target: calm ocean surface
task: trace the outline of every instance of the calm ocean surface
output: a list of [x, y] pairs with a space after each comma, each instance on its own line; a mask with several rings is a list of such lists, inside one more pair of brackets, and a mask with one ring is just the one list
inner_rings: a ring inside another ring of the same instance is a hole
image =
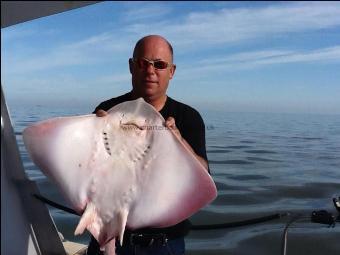
[[[218, 188], [218, 198], [211, 204], [192, 217], [192, 224], [211, 224], [238, 221], [280, 212], [304, 213], [308, 215], [314, 210], [326, 209], [335, 212], [331, 198], [340, 195], [340, 115], [281, 114], [267, 113], [236, 113], [201, 111], [206, 127], [207, 150], [212, 174]], [[280, 254], [282, 233], [288, 218], [244, 227], [214, 230], [192, 231], [186, 239], [188, 254], [244, 254], [267, 255]], [[54, 201], [65, 204], [57, 191], [31, 162], [23, 145], [21, 133], [23, 129], [32, 123], [51, 117], [86, 114], [85, 109], [49, 109], [45, 107], [37, 106], [31, 108], [19, 107], [9, 108], [25, 169], [29, 178], [36, 181], [43, 195]], [[334, 228], [312, 223], [305, 219], [296, 223], [289, 229], [287, 254], [333, 255], [340, 254], [340, 223]], [[73, 232], [80, 218], [50, 207], [51, 213], [60, 232], [69, 240], [88, 243], [88, 236], [73, 237]]]

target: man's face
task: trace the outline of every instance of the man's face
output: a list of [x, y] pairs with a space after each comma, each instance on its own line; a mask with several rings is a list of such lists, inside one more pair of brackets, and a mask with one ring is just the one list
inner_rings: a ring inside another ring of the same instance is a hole
[[[157, 69], [151, 64], [147, 64], [146, 67], [142, 68], [136, 63], [130, 62], [130, 71], [132, 75], [132, 79], [133, 91], [135, 95], [142, 97], [147, 101], [150, 101], [158, 99], [166, 95], [166, 93], [169, 81], [173, 77], [175, 70], [175, 66], [170, 66], [165, 69]], [[152, 37], [146, 39], [142, 45], [136, 50], [134, 58], [144, 58], [150, 60], [162, 60], [172, 64], [172, 58], [170, 50], [166, 42], [160, 38], [156, 37]]]

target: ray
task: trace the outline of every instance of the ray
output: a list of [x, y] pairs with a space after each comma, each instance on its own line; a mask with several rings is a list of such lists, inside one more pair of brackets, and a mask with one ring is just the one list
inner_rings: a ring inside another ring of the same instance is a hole
[[163, 117], [150, 105], [141, 98], [136, 100], [122, 103], [110, 109], [106, 117], [98, 117], [94, 114], [81, 116], [54, 118], [37, 123], [25, 129], [23, 133], [24, 142], [29, 154], [33, 161], [57, 186], [73, 208], [82, 215], [74, 234], [81, 234], [87, 229], [97, 240], [103, 249], [107, 248], [112, 253], [115, 237], [122, 243], [125, 227], [131, 230], [146, 227], [152, 227], [159, 228], [174, 225], [189, 217], [214, 199], [217, 193], [215, 184], [205, 168], [174, 134], [171, 130], [165, 128]]

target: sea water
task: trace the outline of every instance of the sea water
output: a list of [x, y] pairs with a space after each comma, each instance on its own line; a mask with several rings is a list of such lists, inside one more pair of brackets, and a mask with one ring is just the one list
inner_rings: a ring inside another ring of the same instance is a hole
[[[209, 111], [204, 109], [199, 109], [206, 125], [206, 145], [211, 173], [219, 190], [217, 199], [192, 217], [191, 222], [195, 225], [226, 223], [245, 220], [277, 213], [300, 213], [305, 215], [288, 229], [287, 254], [332, 255], [340, 254], [340, 223], [333, 228], [328, 226], [310, 222], [311, 211], [325, 209], [336, 214], [331, 198], [340, 196], [340, 115], [302, 114], [256, 113], [234, 113], [219, 111]], [[242, 227], [193, 231], [186, 237], [187, 254], [242, 254], [267, 255], [280, 254], [283, 230], [290, 217]], [[53, 117], [87, 114], [90, 110], [82, 108], [50, 108], [37, 105], [33, 107], [16, 106], [9, 109], [23, 163], [28, 177], [36, 182], [41, 192], [45, 197], [62, 204], [66, 204], [56, 189], [30, 160], [22, 142], [22, 130], [34, 122]], [[72, 234], [80, 218], [49, 206], [50, 211], [59, 231], [69, 240], [88, 244], [89, 234], [76, 237]]]

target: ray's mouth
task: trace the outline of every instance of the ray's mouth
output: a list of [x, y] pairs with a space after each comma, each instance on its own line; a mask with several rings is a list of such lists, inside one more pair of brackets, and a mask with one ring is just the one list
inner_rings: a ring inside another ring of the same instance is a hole
[[137, 123], [130, 121], [129, 122], [123, 123], [122, 122], [121, 126], [123, 129], [126, 128], [133, 128], [141, 130], [144, 130], [144, 127], [137, 124]]

